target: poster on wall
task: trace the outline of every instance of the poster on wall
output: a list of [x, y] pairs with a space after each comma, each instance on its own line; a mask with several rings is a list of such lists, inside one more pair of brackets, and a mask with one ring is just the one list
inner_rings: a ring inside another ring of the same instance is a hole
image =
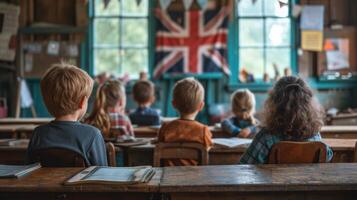
[[345, 38], [330, 38], [325, 40], [324, 49], [326, 53], [327, 65], [327, 69], [330, 70], [337, 70], [349, 68], [349, 40]]
[[16, 47], [16, 38], [15, 36], [17, 32], [19, 24], [18, 25], [18, 20], [20, 12], [20, 10], [19, 6], [17, 6], [10, 4], [4, 3], [0, 3], [0, 60], [7, 61], [12, 61], [15, 59]]
[[323, 32], [319, 31], [311, 31], [305, 30], [301, 32], [301, 45], [302, 49], [312, 51], [322, 51], [323, 47]]

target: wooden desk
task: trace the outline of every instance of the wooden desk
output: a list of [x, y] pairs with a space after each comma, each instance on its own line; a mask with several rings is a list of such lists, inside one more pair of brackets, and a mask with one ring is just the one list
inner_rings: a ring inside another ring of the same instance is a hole
[[321, 136], [324, 138], [335, 138], [352, 139], [357, 139], [357, 126], [323, 126], [321, 130]]
[[[245, 151], [247, 147], [229, 148], [223, 148], [214, 146], [214, 147], [210, 149], [209, 156], [209, 165], [230, 165], [239, 163], [240, 158]], [[353, 162], [354, 154], [355, 143], [357, 142], [357, 139], [323, 139], [323, 141], [331, 147], [334, 152], [334, 156], [332, 162], [334, 163], [349, 162]], [[148, 165], [152, 165], [153, 161], [154, 144], [147, 144], [145, 145], [135, 146], [128, 148], [126, 153], [128, 161], [128, 166]]]
[[[332, 138], [351, 139], [357, 139], [357, 126], [323, 126], [321, 132], [322, 137], [325, 138]], [[134, 128], [135, 135], [138, 137], [156, 137], [157, 135], [158, 130], [157, 128], [145, 127], [136, 127], [138, 128]], [[231, 137], [231, 135], [223, 131], [219, 128], [216, 128], [210, 125], [210, 129], [214, 138], [226, 138]]]
[[92, 185], [70, 186], [64, 186], [63, 182], [81, 170], [81, 168], [42, 168], [35, 171], [29, 175], [18, 179], [0, 179], [0, 200], [11, 199], [149, 199], [153, 193], [157, 193], [159, 189], [158, 187], [161, 176], [161, 169], [156, 169], [156, 173], [149, 183], [145, 184], [120, 186], [122, 185]]
[[339, 164], [334, 164], [294, 165], [243, 165], [221, 166], [178, 167], [171, 167], [163, 168], [163, 174], [160, 183], [160, 192], [167, 194], [171, 197], [171, 200], [195, 199], [202, 200], [215, 200], [220, 199], [229, 200], [237, 199], [256, 200], [260, 199], [279, 200], [291, 199], [295, 200], [302, 199], [324, 199], [356, 199], [357, 191], [357, 163], [347, 163]]
[[[117, 146], [117, 152], [123, 151], [127, 166], [149, 165], [153, 165], [153, 158], [154, 144], [144, 144], [146, 145], [132, 146], [133, 147], [119, 148]], [[240, 157], [245, 151], [247, 147], [243, 147], [233, 148], [228, 148], [214, 147], [210, 150], [209, 155], [209, 161], [210, 165], [228, 165], [235, 164], [239, 163]], [[353, 162], [353, 158], [355, 145], [357, 139], [324, 139], [322, 140], [332, 148], [334, 152], [334, 156], [332, 162], [336, 163], [345, 162]], [[8, 147], [10, 146], [0, 146], [0, 164], [23, 164], [25, 160], [26, 155], [27, 145], [23, 145]]]
[[0, 118], [0, 124], [21, 124], [19, 125], [28, 124], [35, 124], [39, 125], [48, 123], [54, 119], [52, 118]]
[[25, 134], [27, 135], [22, 136], [27, 138], [29, 137], [28, 134], [32, 134], [33, 130], [39, 125], [29, 124], [0, 124], [0, 132], [4, 137], [4, 134], [8, 134], [13, 138], [20, 138], [22, 137], [21, 134]]

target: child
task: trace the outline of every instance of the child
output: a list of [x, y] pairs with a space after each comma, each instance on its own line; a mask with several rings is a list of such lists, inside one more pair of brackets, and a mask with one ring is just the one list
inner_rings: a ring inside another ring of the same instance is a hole
[[116, 80], [107, 80], [99, 87], [96, 96], [92, 113], [89, 116], [85, 121], [85, 122], [94, 126], [98, 128], [103, 132], [104, 138], [110, 138], [114, 137], [113, 131], [118, 130], [120, 136], [134, 136], [133, 128], [129, 119], [125, 115], [126, 98], [125, 89], [123, 85], [120, 81]]
[[82, 124], [79, 121], [85, 113], [87, 108], [87, 102], [92, 90], [93, 85], [93, 81], [88, 74], [77, 67], [68, 64], [63, 63], [59, 64], [54, 64], [44, 75], [40, 84], [44, 102], [50, 114], [54, 116], [55, 120], [45, 125], [40, 126], [35, 129], [27, 150], [27, 163], [37, 162], [33, 151], [50, 148], [63, 148], [71, 150], [81, 154], [88, 166], [95, 165], [107, 166], [107, 162], [106, 149], [103, 138], [100, 132], [97, 128], [88, 125]]
[[[320, 106], [314, 97], [313, 93], [306, 83], [300, 78], [292, 76], [287, 76], [280, 79], [275, 85], [270, 93], [265, 105], [264, 118], [264, 127], [255, 137], [252, 143], [243, 155], [240, 161], [243, 164], [262, 164], [267, 163], [270, 150], [274, 144], [280, 141], [322, 141], [319, 132], [323, 124], [323, 112]], [[327, 159], [331, 161], [333, 153], [331, 149], [327, 146]]]
[[[186, 78], [179, 81], [175, 84], [173, 91], [173, 97], [172, 104], [175, 109], [179, 112], [180, 118], [163, 125], [159, 131], [158, 141], [170, 143], [171, 142], [194, 142], [203, 144], [205, 147], [209, 148], [212, 144], [212, 135], [208, 127], [196, 121], [195, 120], [196, 115], [203, 109], [204, 105], [204, 90], [202, 86], [199, 82], [192, 78]], [[176, 160], [169, 160], [165, 161], [165, 166], [197, 165], [197, 161], [193, 160], [178, 159]]]
[[244, 137], [242, 138], [252, 137], [256, 134], [257, 130], [257, 121], [254, 117], [255, 105], [255, 98], [253, 93], [246, 89], [241, 89], [243, 90], [238, 90], [234, 92], [231, 98], [232, 110], [234, 117], [224, 120], [221, 124], [222, 130], [229, 133], [234, 136]]
[[155, 100], [155, 93], [154, 86], [152, 82], [147, 80], [141, 80], [137, 82], [136, 82], [134, 86], [133, 87], [133, 97], [136, 102], [137, 102], [138, 106], [138, 107], [134, 112], [129, 115], [129, 117], [132, 123], [137, 125], [140, 126], [156, 126], [160, 125], [160, 116], [158, 112], [150, 107], [150, 106]]

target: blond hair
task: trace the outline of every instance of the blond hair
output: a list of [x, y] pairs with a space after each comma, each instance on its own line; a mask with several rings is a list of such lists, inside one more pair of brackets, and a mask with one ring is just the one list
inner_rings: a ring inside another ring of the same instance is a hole
[[111, 122], [109, 114], [109, 108], [116, 106], [118, 102], [123, 100], [126, 98], [124, 85], [120, 81], [116, 80], [108, 80], [101, 85], [100, 85], [97, 91], [93, 109], [92, 112], [89, 116], [85, 121], [85, 122], [94, 126], [101, 130], [104, 136], [108, 137], [110, 132]]
[[232, 111], [234, 115], [243, 120], [247, 120], [251, 122], [252, 124], [256, 124], [256, 120], [254, 119], [255, 107], [256, 103], [254, 94], [250, 91], [247, 89], [238, 89], [233, 93], [231, 97], [231, 101]]
[[79, 109], [79, 104], [85, 97], [89, 97], [92, 91], [93, 87], [93, 80], [86, 72], [75, 66], [63, 62], [61, 63], [53, 64], [50, 69], [47, 70], [42, 78], [40, 83], [41, 91], [43, 98], [45, 104], [49, 113], [55, 117], [58, 117], [70, 114], [72, 114]]
[[140, 104], [144, 104], [150, 102], [153, 98], [155, 94], [154, 84], [150, 81], [146, 80], [140, 80], [136, 82], [133, 87], [133, 97], [136, 102]]
[[175, 107], [180, 114], [190, 114], [196, 112], [200, 104], [204, 99], [204, 91], [203, 87], [200, 82], [199, 82], [193, 78], [186, 78], [177, 82], [174, 87], [173, 92], [173, 102], [175, 103]]

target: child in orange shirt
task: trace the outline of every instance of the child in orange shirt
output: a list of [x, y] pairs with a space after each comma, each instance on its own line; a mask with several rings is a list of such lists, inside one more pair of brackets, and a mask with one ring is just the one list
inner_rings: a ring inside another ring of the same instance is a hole
[[[199, 112], [203, 109], [204, 105], [204, 90], [201, 84], [196, 80], [192, 78], [186, 78], [179, 81], [175, 84], [173, 91], [173, 97], [172, 104], [175, 109], [179, 112], [180, 118], [163, 125], [159, 131], [159, 135], [158, 138], [159, 142], [194, 142], [203, 144], [207, 149], [213, 145], [212, 140], [212, 134], [207, 126], [195, 121], [195, 118]], [[165, 166], [176, 166], [197, 165], [197, 161], [193, 160], [181, 159], [177, 159], [173, 160], [165, 160]]]

